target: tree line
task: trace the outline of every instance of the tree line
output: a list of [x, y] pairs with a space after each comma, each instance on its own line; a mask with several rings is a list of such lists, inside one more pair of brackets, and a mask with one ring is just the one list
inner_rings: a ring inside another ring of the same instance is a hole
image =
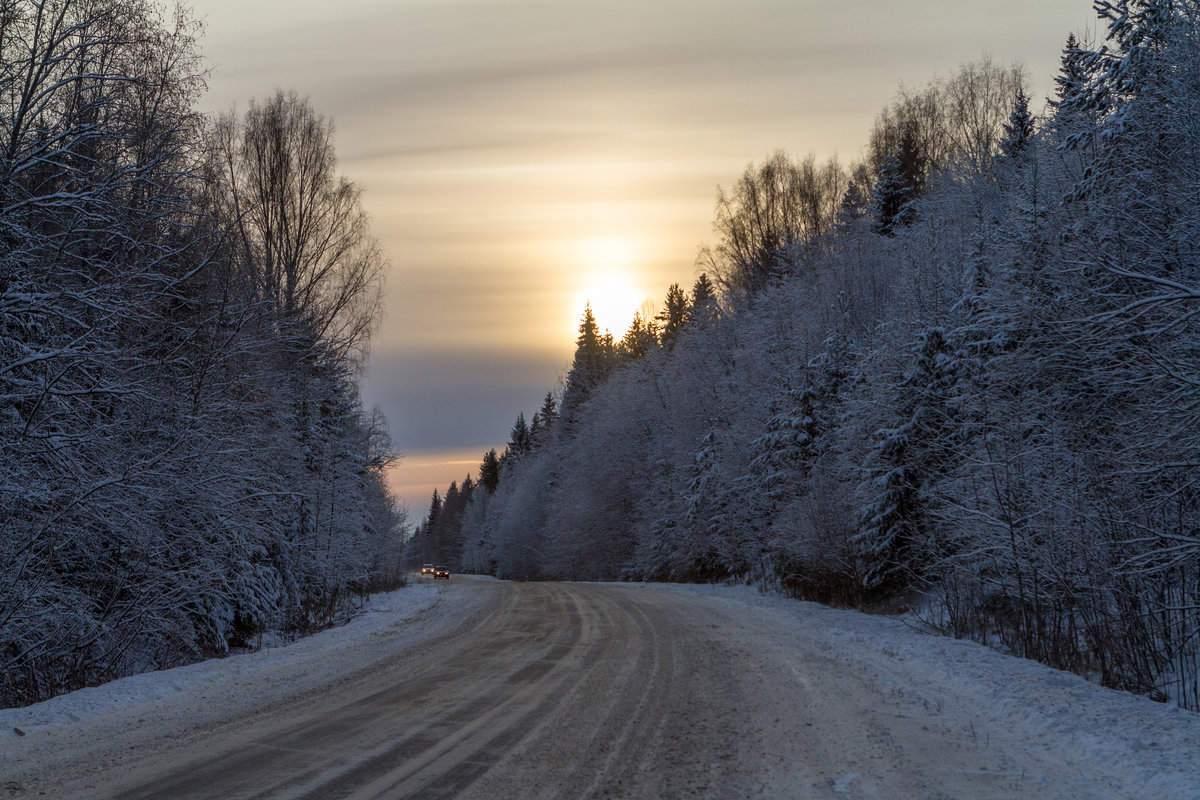
[[508, 577], [751, 582], [803, 598], [868, 608], [906, 609], [940, 631], [974, 639], [1126, 689], [1200, 709], [1200, 353], [1200, 195], [1200, 5], [1192, 0], [1117, 0], [1094, 4], [1105, 36], [1098, 44], [1067, 37], [1053, 95], [1036, 115], [1021, 69], [983, 61], [961, 67], [952, 77], [900, 92], [874, 123], [862, 161], [847, 167], [775, 153], [717, 196], [713, 243], [699, 261], [717, 289], [699, 314], [693, 301], [685, 324], [648, 336], [640, 318], [621, 343], [599, 337], [586, 311], [559, 409], [531, 440], [514, 435], [484, 491], [478, 482], [450, 516], [426, 521], [462, 568]]
[[166, 10], [150, 0], [8, 0], [0, 3], [0, 401], [0, 706], [31, 703], [63, 691], [252, 645], [265, 632], [302, 633], [329, 624], [367, 591], [398, 584], [403, 523], [382, 476], [393, 455], [382, 416], [361, 407], [358, 384], [377, 319], [386, 260], [370, 232], [357, 187], [338, 174], [332, 124], [296, 94], [282, 92], [214, 119], [195, 110], [205, 88], [196, 21], [185, 9]]

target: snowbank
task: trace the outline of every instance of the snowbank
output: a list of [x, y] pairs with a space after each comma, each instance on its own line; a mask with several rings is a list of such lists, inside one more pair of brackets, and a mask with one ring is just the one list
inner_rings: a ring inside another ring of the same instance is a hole
[[647, 585], [654, 590], [670, 591], [761, 609], [791, 624], [780, 628], [824, 642], [834, 658], [893, 692], [936, 712], [971, 738], [1002, 737], [1017, 741], [1031, 754], [1059, 758], [1066, 749], [1070, 765], [1085, 774], [1119, 774], [1127, 783], [1144, 787], [1143, 800], [1197, 800], [1200, 796], [1200, 715], [1129, 693], [1105, 689], [1081, 677], [1028, 660], [997, 652], [977, 643], [923, 632], [902, 620], [761, 594], [752, 587], [689, 585]]
[[[244, 707], [272, 700], [272, 693], [258, 694], [263, 688], [275, 686], [278, 697], [299, 689], [298, 680], [312, 687], [336, 679], [345, 672], [347, 659], [354, 658], [370, 640], [429, 610], [438, 600], [443, 586], [419, 584], [392, 592], [374, 596], [350, 622], [285, 645], [116, 680], [97, 687], [79, 690], [21, 709], [0, 709], [0, 755], [4, 754], [8, 737], [26, 735], [87, 721], [100, 723], [105, 716], [130, 716], [136, 711], [146, 714], [139, 722], [169, 715], [176, 722], [204, 714], [205, 708], [234, 705]], [[241, 691], [252, 686], [254, 695]]]

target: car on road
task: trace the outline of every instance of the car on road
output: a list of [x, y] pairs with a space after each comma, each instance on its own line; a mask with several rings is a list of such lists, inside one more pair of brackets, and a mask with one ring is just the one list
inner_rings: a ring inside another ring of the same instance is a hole
[[435, 569], [433, 564], [424, 564], [421, 568], [421, 575], [427, 575], [434, 574]]
[[444, 578], [448, 580], [450, 577], [450, 572], [447, 566], [437, 566], [434, 570], [434, 578]]

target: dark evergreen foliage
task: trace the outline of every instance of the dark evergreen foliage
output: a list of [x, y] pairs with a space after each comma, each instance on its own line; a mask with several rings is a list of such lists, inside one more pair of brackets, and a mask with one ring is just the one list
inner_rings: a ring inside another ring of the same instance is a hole
[[657, 318], [659, 324], [659, 336], [662, 346], [669, 350], [673, 348], [677, 337], [689, 320], [690, 306], [686, 292], [685, 293], [677, 283], [670, 286], [666, 295], [663, 308]]
[[910, 224], [914, 217], [914, 203], [923, 188], [925, 180], [925, 160], [920, 150], [915, 127], [907, 126], [902, 130], [896, 150], [890, 154], [884, 162], [875, 183], [872, 199], [876, 220], [876, 232], [886, 236], [891, 236], [896, 228]]
[[1013, 109], [1008, 121], [1004, 126], [1004, 134], [999, 143], [1000, 152], [1006, 157], [1015, 158], [1027, 147], [1034, 132], [1035, 123], [1028, 106], [1029, 99], [1023, 90], [1018, 90], [1013, 99]]

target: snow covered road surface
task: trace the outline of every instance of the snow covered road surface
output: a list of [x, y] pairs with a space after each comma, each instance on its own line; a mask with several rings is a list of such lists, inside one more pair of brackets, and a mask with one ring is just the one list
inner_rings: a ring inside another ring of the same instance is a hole
[[129, 679], [24, 709], [0, 711], [0, 791], [18, 797], [226, 798], [583, 797], [981, 798], [1194, 799], [1200, 795], [1200, 717], [1089, 684], [1075, 677], [961, 642], [916, 633], [897, 621], [771, 598], [738, 588], [583, 584], [515, 584], [457, 577], [448, 585], [421, 585], [377, 600], [373, 614], [290, 647]]

